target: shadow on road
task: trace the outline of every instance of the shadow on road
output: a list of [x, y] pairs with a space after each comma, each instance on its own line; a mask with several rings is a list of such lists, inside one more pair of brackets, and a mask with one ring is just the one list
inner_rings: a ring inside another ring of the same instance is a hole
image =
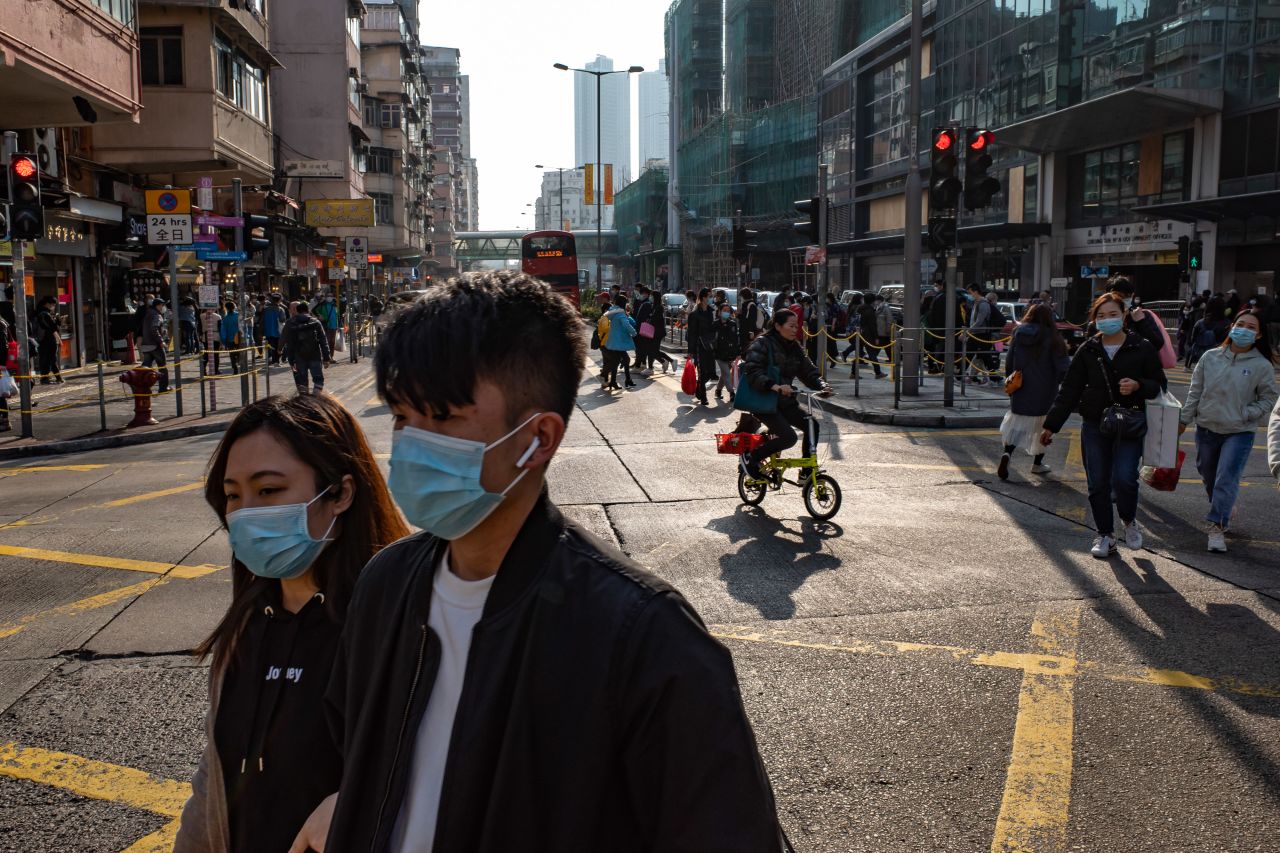
[[825, 541], [843, 536], [844, 528], [833, 522], [822, 522], [807, 518], [784, 522], [755, 507], [739, 506], [733, 515], [712, 520], [707, 528], [727, 536], [731, 543], [744, 543], [736, 550], [720, 556], [721, 576], [730, 595], [737, 600], [755, 607], [764, 619], [783, 620], [792, 618], [797, 611], [793, 595], [813, 573], [839, 570], [841, 559], [822, 549]]

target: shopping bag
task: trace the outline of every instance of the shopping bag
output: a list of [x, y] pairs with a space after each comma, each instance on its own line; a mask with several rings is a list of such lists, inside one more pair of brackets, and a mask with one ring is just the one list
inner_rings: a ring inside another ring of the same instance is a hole
[[730, 372], [730, 388], [736, 389], [739, 383], [739, 375], [741, 362], [741, 358], [739, 357], [732, 362]]
[[1182, 467], [1187, 455], [1185, 451], [1177, 450], [1176, 465], [1169, 467], [1161, 467], [1143, 466], [1140, 471], [1140, 479], [1149, 486], [1154, 489], [1161, 491], [1171, 492], [1175, 490], [1179, 480]]
[[0, 367], [0, 399], [7, 399], [12, 397], [18, 393], [18, 385], [6, 368]]
[[1153, 468], [1173, 468], [1177, 463], [1181, 403], [1167, 391], [1163, 391], [1160, 396], [1146, 403], [1147, 432], [1144, 438], [1144, 463]]
[[681, 390], [688, 395], [695, 395], [698, 387], [696, 366], [693, 359], [686, 359], [681, 381]]
[[653, 339], [657, 333], [654, 325], [646, 321], [640, 324], [638, 332], [639, 336], [646, 339]]
[[1162, 368], [1169, 369], [1177, 366], [1178, 362], [1176, 352], [1167, 329], [1162, 321], [1153, 314], [1156, 324], [1161, 332], [1163, 337], [1164, 342], [1159, 351], [1159, 356]]
[[340, 329], [335, 333], [334, 346], [334, 352], [345, 352], [345, 340], [343, 331]]

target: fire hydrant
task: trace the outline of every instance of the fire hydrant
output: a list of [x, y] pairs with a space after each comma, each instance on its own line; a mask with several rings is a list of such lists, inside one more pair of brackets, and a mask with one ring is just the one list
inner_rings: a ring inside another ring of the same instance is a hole
[[156, 370], [136, 369], [124, 372], [120, 376], [120, 381], [130, 387], [133, 392], [135, 409], [133, 419], [125, 428], [137, 427], [156, 424], [157, 422], [152, 416], [152, 398], [150, 390], [158, 381], [158, 374]]

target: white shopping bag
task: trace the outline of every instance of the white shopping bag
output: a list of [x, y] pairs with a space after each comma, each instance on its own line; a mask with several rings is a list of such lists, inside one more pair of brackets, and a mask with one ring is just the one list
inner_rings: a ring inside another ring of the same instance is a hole
[[16, 395], [19, 389], [17, 383], [5, 368], [0, 367], [0, 399], [7, 399]]
[[333, 348], [335, 352], [344, 352], [346, 348], [345, 345], [345, 339], [343, 331], [340, 328], [336, 333]]
[[1177, 453], [1179, 437], [1179, 422], [1182, 405], [1169, 391], [1163, 391], [1159, 397], [1146, 402], [1146, 413], [1148, 429], [1144, 442], [1144, 464], [1153, 468], [1174, 468], [1177, 464]]

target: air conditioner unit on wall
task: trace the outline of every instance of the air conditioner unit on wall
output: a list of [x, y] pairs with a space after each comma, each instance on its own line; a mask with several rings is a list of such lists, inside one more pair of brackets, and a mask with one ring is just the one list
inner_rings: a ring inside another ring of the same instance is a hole
[[53, 178], [59, 177], [58, 132], [57, 128], [37, 128], [33, 129], [34, 141], [32, 153], [36, 155], [40, 170], [46, 175]]

